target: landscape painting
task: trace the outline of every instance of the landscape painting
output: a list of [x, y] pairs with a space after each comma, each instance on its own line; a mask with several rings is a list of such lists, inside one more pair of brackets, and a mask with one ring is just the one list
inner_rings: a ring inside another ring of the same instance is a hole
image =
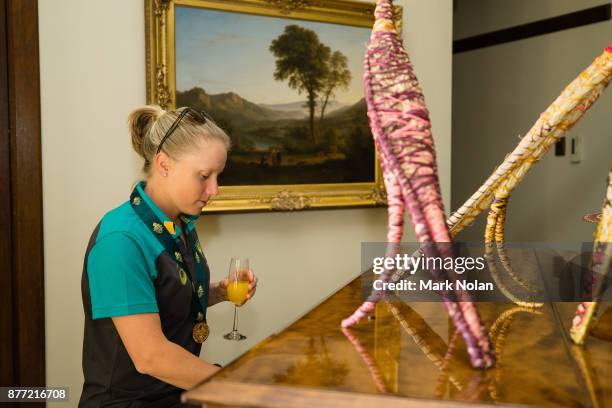
[[176, 107], [189, 106], [205, 110], [231, 138], [232, 146], [226, 167], [220, 178], [221, 186], [243, 186], [366, 183], [376, 183], [375, 150], [367, 119], [363, 85], [363, 57], [371, 28], [347, 25], [176, 5], [174, 12]]

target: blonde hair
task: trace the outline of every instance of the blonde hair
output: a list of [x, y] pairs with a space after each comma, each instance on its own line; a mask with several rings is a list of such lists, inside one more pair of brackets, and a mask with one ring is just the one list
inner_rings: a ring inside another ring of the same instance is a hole
[[[157, 105], [146, 105], [133, 110], [128, 117], [128, 126], [130, 130], [132, 145], [135, 151], [144, 159], [143, 172], [149, 177], [151, 164], [157, 152], [158, 147], [164, 136], [174, 122], [185, 108], [166, 111]], [[227, 134], [208, 117], [205, 123], [193, 119], [191, 115], [185, 115], [181, 120], [178, 126], [164, 142], [162, 150], [175, 160], [179, 158], [184, 154], [197, 148], [204, 142], [215, 140], [220, 142], [229, 150], [231, 143]]]

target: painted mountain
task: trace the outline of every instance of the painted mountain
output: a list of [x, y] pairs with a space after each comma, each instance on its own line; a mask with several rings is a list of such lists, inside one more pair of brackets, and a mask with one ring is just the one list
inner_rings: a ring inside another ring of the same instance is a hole
[[[303, 101], [299, 102], [280, 104], [258, 104], [261, 106], [270, 109], [285, 112], [290, 114], [292, 118], [299, 119], [305, 119], [308, 115], [308, 111], [307, 107]], [[335, 101], [330, 101], [326, 108], [329, 113], [342, 108], [346, 106]]]
[[258, 104], [247, 100], [232, 92], [209, 95], [203, 88], [196, 87], [186, 91], [177, 91], [177, 106], [190, 106], [205, 110], [232, 139], [232, 147], [225, 170], [220, 179], [221, 185], [310, 184], [374, 182], [374, 147], [366, 116], [366, 107], [364, 99], [347, 106], [332, 102], [327, 105], [323, 121], [317, 111], [316, 134], [310, 134], [306, 109], [301, 102], [272, 105]]

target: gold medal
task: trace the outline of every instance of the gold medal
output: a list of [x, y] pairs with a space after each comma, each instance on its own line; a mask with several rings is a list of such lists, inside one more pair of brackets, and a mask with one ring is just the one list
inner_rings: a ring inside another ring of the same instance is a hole
[[196, 322], [193, 328], [193, 337], [194, 341], [198, 343], [202, 343], [208, 338], [209, 334], [209, 328], [206, 322]]

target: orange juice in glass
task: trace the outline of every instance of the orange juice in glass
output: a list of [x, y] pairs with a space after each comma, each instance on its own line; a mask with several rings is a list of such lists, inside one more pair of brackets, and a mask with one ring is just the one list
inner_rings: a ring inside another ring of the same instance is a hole
[[248, 279], [250, 267], [248, 258], [237, 258], [231, 258], [228, 277], [227, 292], [228, 300], [234, 303], [234, 322], [232, 331], [224, 335], [224, 338], [230, 340], [241, 340], [246, 339], [246, 336], [237, 331], [237, 307], [243, 304], [246, 300], [248, 293], [249, 282]]
[[246, 299], [248, 293], [249, 281], [243, 281], [235, 280], [228, 283], [227, 289], [227, 293], [228, 299], [236, 305], [241, 305]]

